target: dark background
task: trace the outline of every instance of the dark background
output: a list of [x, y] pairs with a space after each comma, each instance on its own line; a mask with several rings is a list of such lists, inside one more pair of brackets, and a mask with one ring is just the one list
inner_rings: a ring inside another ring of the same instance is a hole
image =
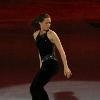
[[[52, 30], [54, 30], [58, 35], [61, 41], [67, 56], [68, 62], [68, 64], [72, 71], [73, 75], [70, 80], [75, 80], [80, 81], [84, 80], [89, 81], [100, 81], [100, 4], [99, 0], [46, 0], [4, 0], [0, 1], [0, 87], [17, 84], [30, 83], [32, 80], [35, 74], [39, 69], [39, 60], [36, 46], [33, 39], [32, 35], [32, 31], [31, 22], [35, 17], [41, 13], [42, 13], [46, 12], [50, 14], [52, 19]], [[57, 50], [57, 54], [59, 59], [60, 67], [60, 72], [51, 80], [66, 80], [66, 79], [63, 74], [63, 65], [59, 54]]]

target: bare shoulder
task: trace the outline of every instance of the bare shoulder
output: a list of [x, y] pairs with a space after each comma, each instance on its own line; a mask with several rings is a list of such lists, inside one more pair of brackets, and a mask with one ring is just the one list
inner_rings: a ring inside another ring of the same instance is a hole
[[38, 34], [39, 34], [39, 30], [33, 33], [34, 40], [35, 38], [35, 41]]
[[49, 29], [48, 34], [51, 35], [56, 35], [56, 34], [53, 30]]
[[55, 38], [57, 35], [53, 30], [49, 30], [47, 35], [51, 38]]
[[54, 42], [58, 40], [59, 40], [59, 38], [57, 34], [55, 34], [57, 33], [52, 30], [49, 30], [47, 36], [48, 34], [48, 38], [53, 42]]

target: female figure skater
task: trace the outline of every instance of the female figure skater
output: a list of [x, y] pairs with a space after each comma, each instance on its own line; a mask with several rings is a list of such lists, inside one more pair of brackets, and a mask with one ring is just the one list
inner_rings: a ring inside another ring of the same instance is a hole
[[44, 13], [45, 14], [41, 14], [34, 19], [32, 23], [32, 26], [34, 31], [33, 36], [35, 40], [38, 50], [40, 62], [40, 69], [36, 75], [30, 87], [30, 92], [32, 96], [32, 100], [49, 100], [49, 98], [45, 90], [44, 91], [44, 87], [52, 77], [54, 75], [55, 75], [59, 68], [58, 60], [55, 55], [54, 48], [54, 47], [58, 47], [57, 48], [61, 56], [62, 61], [64, 66], [64, 75], [68, 77], [66, 78], [70, 78], [70, 77], [72, 74], [67, 64], [67, 61], [65, 53], [59, 38], [55, 32], [50, 29], [51, 21], [51, 19], [49, 15]]

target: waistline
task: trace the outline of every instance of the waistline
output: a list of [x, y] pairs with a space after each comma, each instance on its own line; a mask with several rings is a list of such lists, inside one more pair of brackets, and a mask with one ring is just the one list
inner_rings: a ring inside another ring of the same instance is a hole
[[44, 62], [44, 61], [52, 59], [57, 60], [57, 59], [54, 54], [49, 54], [45, 56], [44, 57], [41, 61]]

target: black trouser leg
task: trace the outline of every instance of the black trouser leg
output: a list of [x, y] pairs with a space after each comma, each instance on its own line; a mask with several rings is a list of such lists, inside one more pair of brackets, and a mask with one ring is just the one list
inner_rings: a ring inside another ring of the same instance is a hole
[[[49, 100], [49, 98], [45, 90], [44, 89], [44, 88], [39, 89], [41, 88], [37, 89], [34, 90], [36, 91], [31, 91], [32, 93], [31, 92], [32, 96], [32, 100]], [[33, 89], [34, 89], [34, 88], [33, 87]]]
[[30, 90], [32, 96], [32, 100], [49, 100], [48, 96], [45, 90], [44, 91], [44, 87], [52, 77], [55, 73], [56, 75], [56, 73], [58, 70], [58, 62], [54, 60], [47, 60], [49, 61], [45, 61], [42, 65], [41, 69], [39, 71], [36, 75], [31, 85]]

